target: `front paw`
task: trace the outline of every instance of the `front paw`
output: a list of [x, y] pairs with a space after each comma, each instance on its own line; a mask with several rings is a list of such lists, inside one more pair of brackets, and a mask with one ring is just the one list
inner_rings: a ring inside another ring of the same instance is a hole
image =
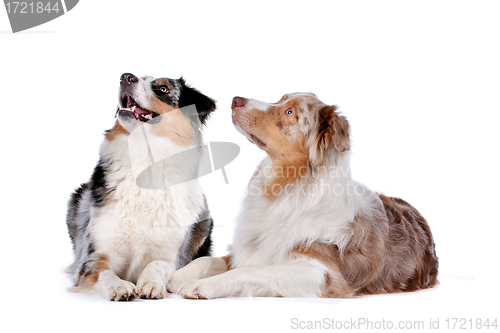
[[193, 280], [192, 277], [190, 280], [188, 274], [184, 274], [184, 270], [180, 268], [180, 270], [175, 271], [172, 276], [172, 277], [167, 284], [166, 288], [169, 293], [178, 293], [178, 292], [180, 288], [185, 282]]
[[151, 280], [146, 280], [144, 281], [139, 281], [137, 285], [138, 289], [138, 293], [141, 299], [163, 299], [166, 293], [165, 285], [161, 281]]
[[180, 286], [177, 293], [185, 298], [190, 299], [211, 299], [229, 296], [225, 294], [224, 290], [221, 289], [224, 288], [215, 284], [211, 283], [210, 278], [205, 279], [189, 281], [185, 283]]
[[105, 298], [111, 301], [130, 301], [134, 300], [137, 296], [137, 290], [134, 284], [130, 282], [122, 280], [118, 280], [110, 286], [107, 289], [105, 293]]

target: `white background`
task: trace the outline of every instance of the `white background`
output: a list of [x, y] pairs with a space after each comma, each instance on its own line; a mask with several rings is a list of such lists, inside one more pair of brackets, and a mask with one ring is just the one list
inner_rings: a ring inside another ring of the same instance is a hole
[[[2, 311], [2, 321], [19, 331], [49, 328], [54, 331], [153, 330], [162, 332], [195, 331], [292, 331], [291, 319], [308, 320], [367, 318], [374, 321], [422, 320], [428, 328], [430, 318], [440, 318], [440, 329], [445, 329], [447, 317], [484, 318], [498, 316], [498, 143], [500, 75], [499, 58], [500, 7], [497, 1], [353, 1], [265, 2], [115, 1], [82, 0], [71, 12], [49, 23], [12, 35], [5, 10], [0, 9], [0, 54], [1, 170], [1, 284], [9, 309]], [[113, 126], [119, 79], [122, 72], [179, 78], [182, 74], [189, 83], [219, 102], [205, 133], [206, 140], [236, 142], [241, 148], [241, 155], [226, 168], [230, 184], [225, 186], [220, 171], [201, 179], [217, 226], [214, 231], [215, 255], [224, 255], [231, 240], [232, 225], [249, 178], [265, 154], [235, 131], [230, 120], [230, 102], [235, 94], [275, 103], [285, 92], [313, 91], [325, 102], [338, 105], [351, 122], [354, 143], [352, 165], [354, 178], [383, 193], [404, 198], [420, 210], [432, 228], [440, 261], [440, 285], [435, 289], [406, 294], [371, 296], [348, 300], [322, 299], [229, 299], [210, 301], [190, 301], [171, 296], [161, 301], [138, 300], [131, 303], [114, 303], [65, 291], [72, 284], [63, 271], [73, 259], [65, 224], [66, 204], [71, 192], [89, 177], [96, 162], [103, 131]]]

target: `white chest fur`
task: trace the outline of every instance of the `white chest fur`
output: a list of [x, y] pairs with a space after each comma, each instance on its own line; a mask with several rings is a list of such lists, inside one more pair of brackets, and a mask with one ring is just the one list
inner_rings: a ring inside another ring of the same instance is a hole
[[[143, 170], [149, 166], [150, 162], [147, 150], [134, 149], [131, 154], [127, 148], [127, 137], [117, 139], [113, 142], [105, 141], [101, 147], [101, 156], [109, 160], [106, 176], [107, 186], [112, 190], [105, 200], [105, 206], [92, 210], [91, 227], [92, 241], [109, 256], [113, 271], [118, 272], [120, 277], [134, 282], [142, 270], [150, 262], [154, 260], [165, 260], [174, 261], [185, 238], [191, 224], [195, 223], [205, 204], [200, 185], [196, 179], [159, 190], [141, 188], [136, 183], [137, 170]], [[181, 177], [186, 168], [173, 168], [166, 162], [164, 171], [169, 179]], [[166, 154], [175, 153], [179, 150], [165, 142], [165, 151], [154, 150], [158, 160]], [[197, 168], [196, 160], [192, 162], [191, 168]]]
[[[297, 246], [306, 246], [316, 241], [336, 244], [341, 248], [349, 236], [354, 217], [373, 202], [374, 193], [361, 184], [353, 181], [349, 177], [317, 177], [313, 180], [300, 181], [281, 195], [271, 198], [265, 196], [262, 190], [264, 182], [270, 181], [271, 173], [259, 172], [251, 182], [238, 219], [235, 231], [235, 238], [232, 246], [233, 262], [234, 266], [247, 265], [271, 265], [282, 264], [289, 258], [288, 254]], [[261, 171], [269, 166], [271, 162], [268, 157], [261, 166]], [[342, 184], [343, 193], [334, 190], [339, 188], [336, 184]]]

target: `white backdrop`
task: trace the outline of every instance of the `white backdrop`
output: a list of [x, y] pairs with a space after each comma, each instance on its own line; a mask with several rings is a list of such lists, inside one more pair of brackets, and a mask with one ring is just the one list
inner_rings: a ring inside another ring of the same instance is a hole
[[[1, 239], [1, 285], [10, 305], [4, 317], [21, 328], [49, 327], [68, 330], [158, 328], [163, 331], [211, 329], [249, 331], [294, 331], [291, 319], [308, 320], [367, 318], [371, 320], [423, 320], [428, 327], [431, 319], [440, 318], [440, 329], [446, 328], [446, 318], [486, 319], [498, 314], [498, 301], [491, 306], [486, 303], [498, 296], [498, 187], [498, 133], [500, 105], [499, 3], [495, 1], [261, 1], [241, 2], [203, 1], [110, 1], [82, 0], [71, 12], [49, 23], [18, 34], [11, 34], [6, 12], [0, 9], [0, 74], [2, 161]], [[285, 93], [300, 91], [314, 92], [325, 102], [338, 105], [351, 122], [354, 143], [352, 165], [354, 178], [387, 195], [403, 197], [421, 211], [431, 225], [440, 259], [440, 286], [436, 289], [408, 294], [373, 296], [350, 300], [233, 299], [209, 301], [188, 301], [172, 296], [159, 302], [137, 301], [119, 304], [65, 292], [71, 281], [62, 271], [72, 262], [72, 252], [65, 224], [66, 204], [72, 190], [88, 179], [96, 162], [103, 131], [113, 126], [119, 79], [122, 72], [177, 78], [183, 75], [187, 82], [219, 102], [205, 133], [206, 140], [236, 142], [241, 148], [240, 156], [226, 167], [230, 185], [225, 185], [220, 171], [201, 178], [216, 225], [214, 233], [216, 255], [224, 255], [231, 240], [232, 225], [248, 180], [265, 153], [238, 134], [230, 121], [230, 102], [235, 95], [275, 102]]]

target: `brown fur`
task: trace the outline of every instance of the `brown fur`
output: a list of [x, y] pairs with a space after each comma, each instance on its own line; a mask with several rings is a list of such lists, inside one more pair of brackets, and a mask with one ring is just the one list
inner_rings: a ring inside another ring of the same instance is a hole
[[[394, 250], [393, 257], [396, 260], [407, 254], [410, 256], [415, 255], [413, 268], [407, 268], [410, 275], [402, 291], [410, 291], [432, 287], [437, 283], [438, 261], [435, 250], [435, 246], [431, 232], [427, 222], [419, 212], [412, 206], [402, 199], [389, 197], [379, 193], [379, 196], [383, 203], [385, 211], [389, 220], [390, 230], [389, 247], [394, 249], [400, 246], [399, 253]], [[402, 239], [398, 238], [400, 235]]]
[[105, 135], [106, 139], [110, 140], [111, 141], [115, 140], [117, 136], [122, 135], [128, 135], [130, 134], [126, 129], [125, 130], [117, 120], [114, 125], [110, 130], [106, 131]]
[[[432, 235], [427, 222], [416, 209], [402, 199], [389, 197], [379, 194], [375, 202], [356, 216], [351, 225], [350, 233], [342, 244], [342, 249], [338, 245], [315, 242], [309, 245], [299, 243], [292, 251], [292, 255], [302, 255], [320, 260], [327, 268], [322, 295], [326, 297], [350, 297], [356, 295], [387, 293], [418, 290], [433, 287], [437, 282], [438, 260]], [[312, 94], [285, 94], [278, 103], [269, 104], [265, 112], [258, 110], [246, 110], [244, 114], [245, 119], [237, 119], [238, 124], [267, 144], [263, 149], [268, 153], [276, 172], [273, 181], [265, 185], [265, 194], [269, 197], [279, 192], [275, 187], [280, 188], [290, 183], [312, 175], [317, 165], [330, 163], [343, 153], [350, 150], [350, 128], [347, 118], [338, 113], [336, 106], [324, 104]], [[306, 173], [277, 172], [278, 168], [285, 170], [299, 170], [305, 166]], [[285, 117], [285, 110], [293, 108], [295, 117]], [[254, 177], [261, 171], [260, 165]]]
[[319, 112], [318, 117], [318, 131], [316, 144], [322, 156], [332, 144], [338, 152], [343, 152], [350, 149], [349, 130], [349, 125], [346, 118], [340, 115], [336, 112], [337, 108], [335, 105], [323, 107]]
[[337, 262], [337, 258], [335, 254], [338, 250], [336, 246], [319, 243], [314, 243], [309, 246], [301, 245], [296, 247], [291, 253], [302, 255], [319, 260], [328, 267], [328, 272], [325, 276], [325, 283], [323, 288], [322, 297], [341, 298], [347, 298], [352, 297], [355, 293], [355, 289], [351, 287], [340, 271], [339, 263]]
[[[275, 193], [280, 191], [285, 186], [301, 178], [304, 174], [299, 171], [307, 169], [308, 155], [305, 148], [304, 135], [296, 129], [297, 120], [298, 118], [297, 113], [300, 113], [300, 102], [294, 98], [284, 102], [289, 96], [285, 94], [280, 101], [271, 107], [265, 112], [257, 110], [251, 110], [244, 115], [245, 119], [243, 120], [252, 134], [258, 138], [262, 138], [266, 144], [266, 150], [273, 162], [274, 172], [276, 176], [270, 183], [266, 184], [264, 190], [267, 197], [272, 198]], [[294, 115], [286, 115], [286, 110], [293, 109]]]
[[284, 189], [286, 185], [293, 183], [297, 180], [303, 177], [307, 171], [307, 155], [301, 155], [296, 154], [293, 159], [287, 160], [285, 159], [281, 160], [273, 161], [273, 167], [275, 176], [272, 181], [264, 185], [264, 190], [265, 196], [269, 198], [273, 198], [275, 194], [279, 194]]
[[168, 138], [177, 145], [182, 147], [187, 145], [193, 142], [195, 133], [188, 117], [182, 113], [178, 108], [172, 111], [168, 111], [163, 113], [161, 122], [151, 127], [151, 133], [158, 136]]
[[232, 261], [232, 257], [231, 255], [227, 255], [223, 257], [220, 258], [223, 259], [225, 261], [227, 270], [231, 270], [232, 268], [231, 259]]
[[117, 119], [114, 126], [103, 135], [109, 140], [112, 141], [118, 136], [123, 134], [124, 135], [130, 135], [130, 133], [124, 128], [120, 124]]
[[438, 260], [435, 251], [435, 247], [430, 229], [426, 221], [416, 209], [401, 199], [389, 197], [379, 193], [381, 201], [379, 207], [369, 215], [357, 216], [352, 225], [353, 231], [347, 246], [342, 251], [335, 245], [319, 243], [313, 243], [310, 247], [298, 246], [293, 252], [320, 260], [329, 268], [329, 273], [325, 276], [324, 297], [349, 297], [353, 295], [388, 293], [413, 291], [432, 287], [437, 284]]
[[165, 85], [169, 86], [168, 80], [164, 78], [157, 78], [155, 81], [155, 82], [164, 84]]
[[[148, 109], [164, 116], [160, 124], [153, 126], [152, 131], [155, 135], [166, 137], [175, 143], [180, 146], [184, 146], [192, 142], [194, 134], [189, 119], [177, 108], [169, 105], [161, 101], [154, 95], [149, 100]], [[131, 135], [128, 131], [122, 127], [118, 121], [116, 121], [113, 127], [104, 134], [106, 138], [111, 141], [115, 140], [118, 135]], [[160, 78], [155, 81], [168, 83], [168, 81]]]
[[157, 96], [153, 94], [149, 100], [148, 110], [156, 112], [160, 114], [164, 114], [178, 109], [177, 107], [171, 106], [167, 104], [160, 100]]
[[[316, 160], [323, 160], [330, 147], [334, 147], [339, 152], [350, 150], [350, 131], [347, 119], [336, 111], [337, 107], [333, 105], [329, 106], [323, 103], [312, 93], [298, 95], [294, 94], [286, 94], [276, 103], [272, 103], [265, 113], [257, 109], [246, 111], [238, 120], [243, 127], [250, 133], [266, 143], [265, 149], [272, 161], [275, 175], [272, 181], [264, 185], [264, 194], [270, 199], [274, 198], [277, 193], [281, 193], [286, 186], [309, 174], [309, 163], [316, 164]], [[303, 132], [299, 130], [299, 117], [303, 123], [311, 124], [310, 118], [317, 111], [316, 120], [317, 124], [315, 132], [311, 133], [314, 137], [313, 145], [315, 150], [313, 156], [306, 145], [306, 138]], [[294, 111], [293, 116], [285, 113], [290, 109]]]
[[77, 282], [76, 287], [83, 289], [89, 289], [94, 286], [98, 280], [100, 272], [110, 269], [108, 263], [109, 260], [107, 256], [101, 254], [94, 259], [87, 262], [82, 268], [80, 272], [78, 281]]

